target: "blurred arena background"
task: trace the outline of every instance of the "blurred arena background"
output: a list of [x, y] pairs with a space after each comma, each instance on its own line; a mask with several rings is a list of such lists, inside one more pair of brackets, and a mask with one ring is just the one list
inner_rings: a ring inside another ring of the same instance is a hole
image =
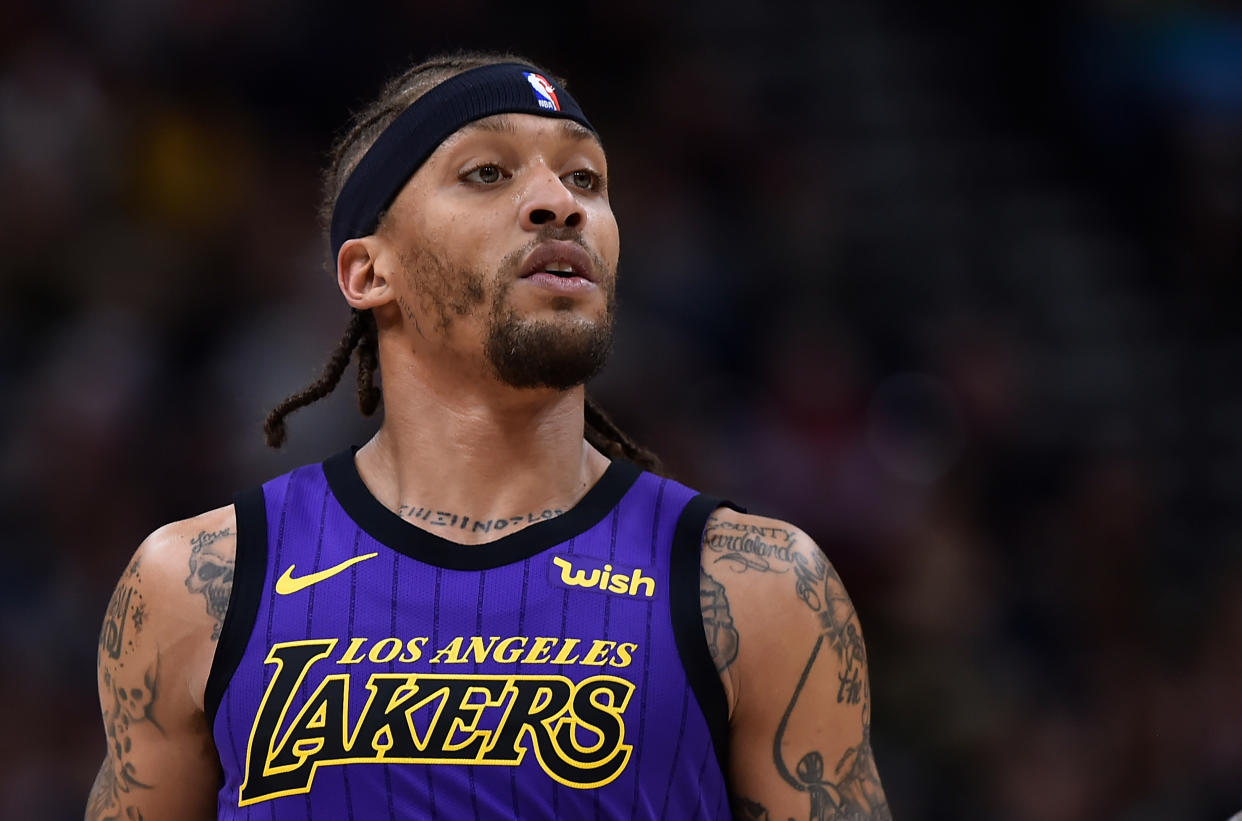
[[368, 437], [348, 390], [293, 418], [285, 451], [266, 450], [258, 427], [266, 408], [313, 377], [344, 326], [346, 310], [327, 272], [316, 220], [319, 171], [332, 136], [385, 77], [414, 59], [457, 46], [518, 50], [564, 74], [605, 137], [622, 237], [622, 315], [615, 358], [594, 393], [681, 478], [803, 525], [836, 562], [860, 610], [872, 653], [875, 751], [897, 819], [1222, 819], [1242, 809], [1242, 291], [1242, 18], [1229, 4], [1088, 0], [1015, 7], [888, 0], [789, 3], [632, 1], [564, 7], [525, 4], [180, 0], [9, 0], [0, 9], [0, 470], [4, 572], [0, 573], [0, 685], [8, 743], [0, 747], [0, 816], [16, 819], [77, 819], [104, 748], [93, 679], [96, 636], [108, 595], [130, 552], [156, 525], [226, 503], [233, 491]]

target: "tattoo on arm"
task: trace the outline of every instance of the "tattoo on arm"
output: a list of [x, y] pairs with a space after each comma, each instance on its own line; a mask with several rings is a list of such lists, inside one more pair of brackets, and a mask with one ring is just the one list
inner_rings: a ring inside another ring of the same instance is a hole
[[152, 714], [159, 691], [159, 656], [157, 651], [155, 662], [143, 673], [141, 683], [121, 681], [125, 663], [115, 664], [101, 661], [103, 680], [111, 706], [105, 706], [103, 716], [109, 751], [92, 788], [86, 813], [86, 821], [102, 821], [106, 819], [125, 819], [129, 821], [141, 821], [142, 813], [130, 803], [130, 795], [136, 791], [152, 789], [152, 785], [139, 778], [132, 760], [134, 730], [148, 725], [163, 737], [164, 730]]
[[737, 657], [739, 637], [733, 622], [724, 587], [700, 568], [700, 601], [704, 627], [712, 657], [718, 672], [723, 673]]
[[753, 570], [761, 572], [788, 573], [792, 562], [795, 531], [788, 529], [735, 523], [722, 519], [717, 512], [709, 520], [705, 528], [704, 546], [715, 555], [713, 563], [726, 562], [739, 572]]
[[192, 592], [202, 594], [205, 600], [208, 614], [216, 619], [212, 636], [213, 641], [218, 640], [233, 586], [234, 558], [220, 550], [217, 543], [234, 535], [232, 529], [226, 528], [219, 531], [201, 531], [189, 541], [192, 549], [189, 561], [189, 573], [184, 584]]
[[864, 721], [869, 721], [869, 696], [864, 671], [866, 663], [865, 648], [855, 611], [835, 570], [817, 550], [809, 560], [800, 553], [796, 555], [794, 572], [797, 578], [797, 593], [804, 603], [818, 615], [824, 637], [836, 654], [841, 668], [838, 677], [837, 702], [855, 705], [861, 702], [864, 706]]
[[822, 630], [841, 663], [837, 701], [856, 705], [866, 700], [864, 676], [865, 649], [853, 608], [838, 575], [817, 548], [807, 551], [798, 549], [796, 529], [731, 522], [714, 513], [705, 529], [704, 546], [713, 557], [712, 563], [725, 563], [737, 572], [793, 573], [797, 597], [809, 608], [817, 614]]
[[116, 662], [127, 647], [132, 648], [134, 640], [141, 631], [145, 621], [146, 610], [144, 598], [139, 590], [141, 583], [140, 566], [141, 554], [132, 560], [113, 593], [109, 602], [99, 637], [97, 663], [102, 664], [105, 657]]
[[735, 821], [771, 821], [769, 812], [761, 803], [739, 795], [730, 795], [730, 805]]
[[879, 778], [870, 746], [869, 703], [863, 705], [863, 735], [860, 744], [846, 750], [831, 773], [826, 772], [823, 755], [818, 751], [807, 752], [799, 761], [795, 772], [791, 773], [782, 755], [783, 738], [791, 715], [800, 697], [810, 672], [828, 636], [824, 634], [817, 640], [775, 734], [773, 746], [773, 756], [778, 772], [787, 783], [810, 796], [810, 821], [828, 821], [836, 819], [868, 819], [872, 821], [891, 821], [891, 814]]
[[[866, 674], [866, 652], [857, 616], [838, 574], [815, 545], [809, 550], [799, 547], [796, 529], [732, 522], [715, 513], [708, 521], [704, 538], [705, 556], [712, 555], [712, 564], [724, 563], [738, 573], [755, 572], [793, 575], [794, 593], [816, 616], [821, 631], [775, 734], [773, 746], [774, 763], [781, 777], [794, 788], [809, 795], [811, 821], [827, 821], [831, 819], [867, 819], [871, 821], [891, 821], [891, 815], [880, 783], [870, 745], [870, 694]], [[835, 655], [838, 663], [836, 703], [860, 706], [862, 717], [862, 739], [857, 746], [849, 748], [829, 772], [821, 751], [806, 752], [792, 770], [781, 755], [785, 731], [816, 660], [826, 645]], [[751, 799], [734, 795], [732, 807], [736, 819], [769, 819], [768, 809]], [[704, 572], [700, 595], [704, 598], [704, 623], [708, 624], [706, 584], [710, 577]], [[734, 656], [738, 641], [733, 631]]]

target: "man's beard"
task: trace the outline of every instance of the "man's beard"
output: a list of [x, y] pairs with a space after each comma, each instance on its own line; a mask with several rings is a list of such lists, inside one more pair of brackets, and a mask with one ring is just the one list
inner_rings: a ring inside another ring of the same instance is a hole
[[597, 320], [587, 320], [571, 313], [571, 302], [566, 299], [563, 305], [552, 304], [564, 317], [558, 320], [524, 320], [507, 304], [508, 287], [498, 290], [489, 317], [485, 354], [494, 372], [501, 382], [517, 388], [544, 388], [566, 390], [585, 383], [602, 369], [612, 349], [615, 311], [615, 279], [610, 276], [599, 286], [605, 288], [606, 303], [604, 314]]
[[[434, 312], [437, 327], [446, 333], [456, 319], [479, 310], [485, 298], [487, 279], [492, 278], [495, 290], [487, 320], [484, 354], [493, 374], [503, 383], [517, 388], [549, 388], [563, 391], [585, 383], [602, 369], [611, 351], [614, 333], [616, 273], [590, 248], [582, 243], [576, 231], [548, 228], [527, 246], [506, 256], [492, 274], [455, 267], [443, 256], [429, 249], [417, 249], [401, 257], [407, 280], [419, 299]], [[561, 297], [552, 299], [553, 319], [522, 319], [509, 301], [521, 262], [538, 243], [552, 238], [577, 242], [593, 258], [599, 287], [606, 298], [603, 314], [597, 319], [587, 319], [576, 313], [572, 299]], [[414, 316], [405, 305], [407, 315]]]

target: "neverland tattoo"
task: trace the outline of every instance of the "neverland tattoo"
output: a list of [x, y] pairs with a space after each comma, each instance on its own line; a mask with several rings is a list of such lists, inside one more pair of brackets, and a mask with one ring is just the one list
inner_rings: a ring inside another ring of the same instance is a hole
[[189, 574], [185, 581], [187, 589], [204, 597], [208, 614], [216, 620], [213, 628], [212, 641], [218, 640], [227, 609], [233, 583], [234, 569], [234, 557], [219, 549], [217, 543], [234, 535], [230, 527], [215, 532], [203, 530], [190, 540]]
[[546, 509], [539, 513], [529, 513], [522, 515], [483, 520], [472, 520], [470, 516], [413, 505], [403, 505], [398, 506], [397, 514], [403, 518], [416, 519], [428, 525], [439, 527], [454, 527], [474, 533], [480, 532], [488, 533], [494, 530], [498, 532], [508, 528], [522, 526], [552, 519], [565, 513], [562, 509]]
[[818, 549], [808, 552], [796, 549], [797, 531], [777, 526], [762, 526], [731, 522], [714, 515], [709, 519], [704, 536], [704, 546], [714, 555], [713, 564], [725, 563], [739, 573], [750, 571], [794, 574], [795, 592], [805, 605], [817, 614], [823, 632], [841, 662], [837, 698], [838, 703], [859, 704], [865, 697], [865, 648], [852, 605], [837, 574]]
[[788, 568], [772, 563], [773, 558], [786, 566], [793, 562], [794, 531], [775, 527], [765, 527], [729, 522], [713, 517], [709, 521], [704, 538], [704, 546], [718, 555], [714, 562], [729, 562], [740, 572], [750, 570], [781, 573], [788, 572]]

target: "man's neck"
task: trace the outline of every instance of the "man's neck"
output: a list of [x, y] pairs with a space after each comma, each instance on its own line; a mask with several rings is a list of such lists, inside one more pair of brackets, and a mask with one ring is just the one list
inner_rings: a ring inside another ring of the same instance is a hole
[[[395, 387], [385, 384], [385, 419], [378, 433], [356, 454], [359, 473], [377, 500], [418, 526], [443, 513], [482, 522], [507, 519], [513, 524], [505, 532], [551, 517], [572, 507], [603, 473], [609, 460], [584, 442], [583, 387], [568, 391], [518, 390], [496, 384], [466, 385], [411, 384], [412, 380]], [[489, 541], [485, 531], [454, 531], [452, 539], [469, 543]]]

